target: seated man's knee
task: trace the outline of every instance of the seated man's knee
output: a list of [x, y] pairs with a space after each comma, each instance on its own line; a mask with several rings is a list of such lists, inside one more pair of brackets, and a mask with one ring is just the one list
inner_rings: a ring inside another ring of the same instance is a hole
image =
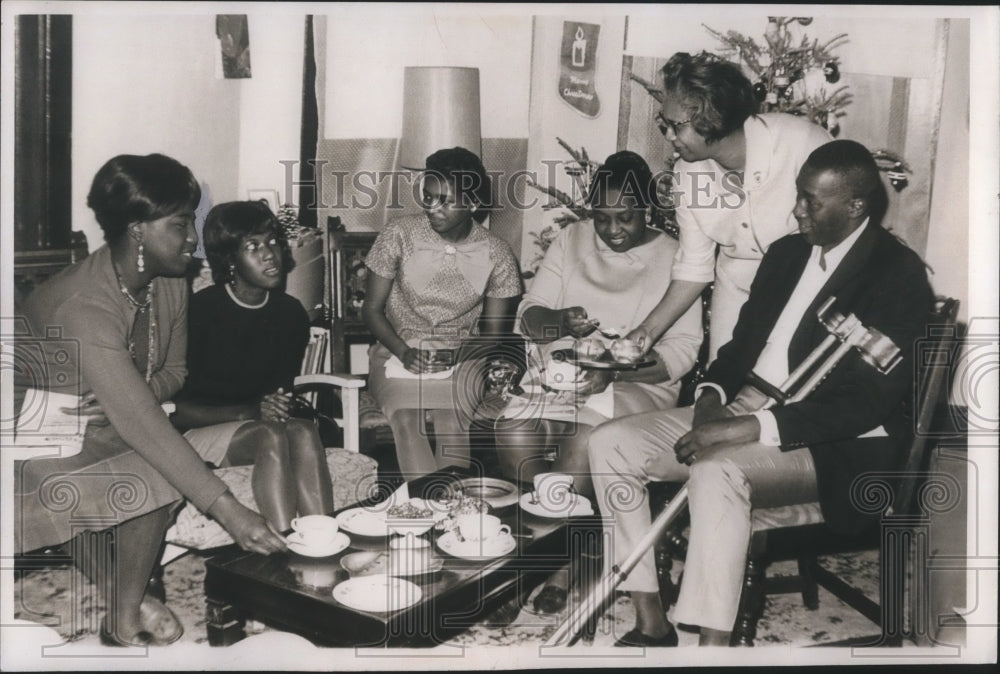
[[738, 464], [723, 457], [715, 458], [709, 456], [698, 460], [691, 467], [689, 483], [689, 489], [692, 499], [704, 498], [715, 501], [722, 499], [730, 500], [734, 499], [749, 503], [750, 491], [749, 483], [744, 472]]

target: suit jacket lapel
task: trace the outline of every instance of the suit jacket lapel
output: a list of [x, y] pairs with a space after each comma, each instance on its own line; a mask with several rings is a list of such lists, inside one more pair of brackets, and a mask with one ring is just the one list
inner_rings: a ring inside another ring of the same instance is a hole
[[816, 313], [819, 307], [831, 296], [838, 297], [834, 308], [846, 315], [850, 310], [853, 296], [858, 287], [864, 285], [864, 271], [869, 268], [869, 259], [879, 240], [881, 228], [870, 223], [823, 286], [803, 316], [802, 320], [797, 327], [790, 344], [790, 365], [798, 364], [828, 333], [817, 319]]

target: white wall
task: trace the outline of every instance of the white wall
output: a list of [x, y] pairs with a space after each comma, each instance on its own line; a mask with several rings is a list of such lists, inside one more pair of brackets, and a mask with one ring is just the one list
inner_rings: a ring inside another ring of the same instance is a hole
[[209, 183], [216, 201], [236, 198], [239, 167], [239, 125], [241, 81], [216, 79], [215, 60], [218, 50], [214, 15], [108, 15], [84, 13], [73, 16], [73, 107], [72, 170], [73, 228], [85, 231], [91, 251], [103, 244], [103, 236], [85, 202], [95, 172], [111, 157], [123, 153], [135, 154], [164, 153], [186, 164], [200, 181]]
[[926, 259], [933, 271], [932, 281], [936, 293], [961, 299], [960, 319], [967, 322], [969, 314], [969, 230], [971, 219], [969, 209], [969, 107], [970, 75], [969, 22], [964, 20], [955, 20], [950, 22], [939, 135], [931, 202]]
[[209, 184], [213, 203], [247, 198], [247, 189], [276, 189], [285, 200], [284, 169], [278, 160], [299, 158], [304, 24], [304, 14], [272, 11], [254, 13], [248, 6], [252, 78], [224, 80], [219, 71], [220, 53], [215, 31], [215, 14], [157, 14], [152, 4], [149, 11], [129, 14], [81, 13], [74, 14], [73, 39], [73, 229], [85, 231], [91, 251], [103, 244], [102, 234], [85, 202], [93, 175], [106, 160], [120, 153], [141, 154], [162, 152], [186, 164], [200, 181]]
[[[285, 168], [279, 160], [298, 160], [300, 156], [305, 16], [301, 14], [258, 13], [248, 15], [252, 72], [252, 78], [240, 81], [238, 192], [235, 198], [246, 199], [248, 189], [272, 189], [278, 191], [281, 203], [287, 203]], [[292, 179], [297, 179], [299, 174], [295, 169]]]
[[[553, 185], [567, 193], [572, 189], [571, 180], [559, 166], [550, 172], [545, 162], [570, 161], [572, 157], [557, 143], [557, 136], [577, 150], [584, 146], [589, 156], [600, 162], [616, 150], [621, 85], [622, 57], [626, 20], [623, 14], [603, 15], [595, 8], [580, 8], [576, 13], [536, 16], [533, 35], [530, 122], [528, 153], [528, 170], [538, 172], [538, 182], [543, 185]], [[564, 21], [578, 21], [600, 25], [595, 77], [595, 87], [601, 106], [597, 118], [586, 117], [562, 99], [558, 91], [560, 71], [560, 51]], [[527, 195], [528, 204], [537, 200], [538, 204], [525, 213], [524, 221], [525, 235], [522, 241], [521, 260], [528, 265], [538, 251], [528, 233], [543, 229], [557, 211], [544, 211], [541, 207], [549, 198], [530, 188]]]
[[324, 137], [334, 139], [367, 138], [399, 138], [402, 125], [402, 95], [404, 66], [450, 66], [479, 68], [482, 136], [496, 138], [526, 137], [528, 125], [528, 94], [531, 75], [531, 15], [515, 7], [502, 8], [425, 5], [367, 6], [327, 17]]

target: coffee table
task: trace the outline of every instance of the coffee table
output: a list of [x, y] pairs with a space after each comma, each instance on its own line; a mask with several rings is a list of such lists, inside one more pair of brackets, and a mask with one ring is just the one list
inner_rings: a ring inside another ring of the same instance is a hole
[[[339, 560], [351, 552], [387, 550], [387, 539], [353, 536], [348, 549], [328, 558], [306, 558], [291, 552], [265, 555], [230, 549], [206, 561], [205, 589], [210, 644], [226, 645], [242, 638], [246, 619], [253, 619], [282, 630], [296, 633], [321, 646], [433, 646], [454, 637], [518, 594], [524, 596], [556, 570], [591, 547], [601, 534], [601, 520], [596, 516], [553, 519], [529, 514], [516, 505], [493, 511], [516, 533], [517, 549], [502, 557], [480, 561], [451, 557], [436, 546], [437, 531], [428, 532], [435, 554], [444, 561], [440, 572], [414, 580], [423, 593], [421, 599], [407, 608], [384, 613], [359, 610], [342, 604], [333, 597], [333, 589], [350, 577]], [[409, 495], [434, 498], [463, 477], [480, 477], [471, 472], [451, 467], [409, 482]], [[352, 506], [377, 504], [377, 498]]]

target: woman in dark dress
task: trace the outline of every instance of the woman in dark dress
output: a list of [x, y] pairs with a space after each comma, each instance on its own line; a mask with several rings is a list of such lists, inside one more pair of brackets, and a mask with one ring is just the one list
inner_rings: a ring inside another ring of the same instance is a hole
[[280, 236], [277, 219], [264, 202], [230, 202], [215, 206], [208, 214], [203, 233], [205, 247], [216, 284], [193, 295], [189, 311], [188, 378], [176, 401], [175, 425], [188, 430], [184, 436], [208, 462], [218, 465], [254, 465], [252, 487], [259, 510], [279, 530], [287, 529], [296, 514], [323, 514], [333, 509], [332, 487], [324, 449], [314, 422], [290, 417], [290, 392], [294, 377], [298, 374], [309, 337], [309, 318], [299, 301], [281, 290], [291, 259]]
[[[93, 578], [108, 601], [108, 612], [100, 630], [102, 642], [109, 645], [160, 645], [176, 641], [184, 630], [168, 607], [145, 593], [168, 526], [172, 509], [185, 497], [219, 522], [242, 548], [265, 554], [285, 549], [284, 541], [261, 516], [240, 504], [174, 427], [161, 406], [181, 388], [185, 374], [188, 287], [184, 277], [197, 241], [193, 222], [201, 191], [191, 171], [172, 158], [156, 154], [147, 156], [121, 155], [109, 160], [96, 175], [87, 198], [108, 243], [37, 288], [26, 300], [24, 311], [35, 341], [22, 341], [23, 348], [40, 348], [42, 366], [26, 373], [28, 380], [19, 382], [39, 390], [81, 394], [80, 414], [91, 417], [80, 453], [60, 458], [37, 458], [15, 463], [15, 552], [25, 552], [74, 540], [73, 561]], [[95, 532], [111, 529], [113, 556], [94, 548]]]

